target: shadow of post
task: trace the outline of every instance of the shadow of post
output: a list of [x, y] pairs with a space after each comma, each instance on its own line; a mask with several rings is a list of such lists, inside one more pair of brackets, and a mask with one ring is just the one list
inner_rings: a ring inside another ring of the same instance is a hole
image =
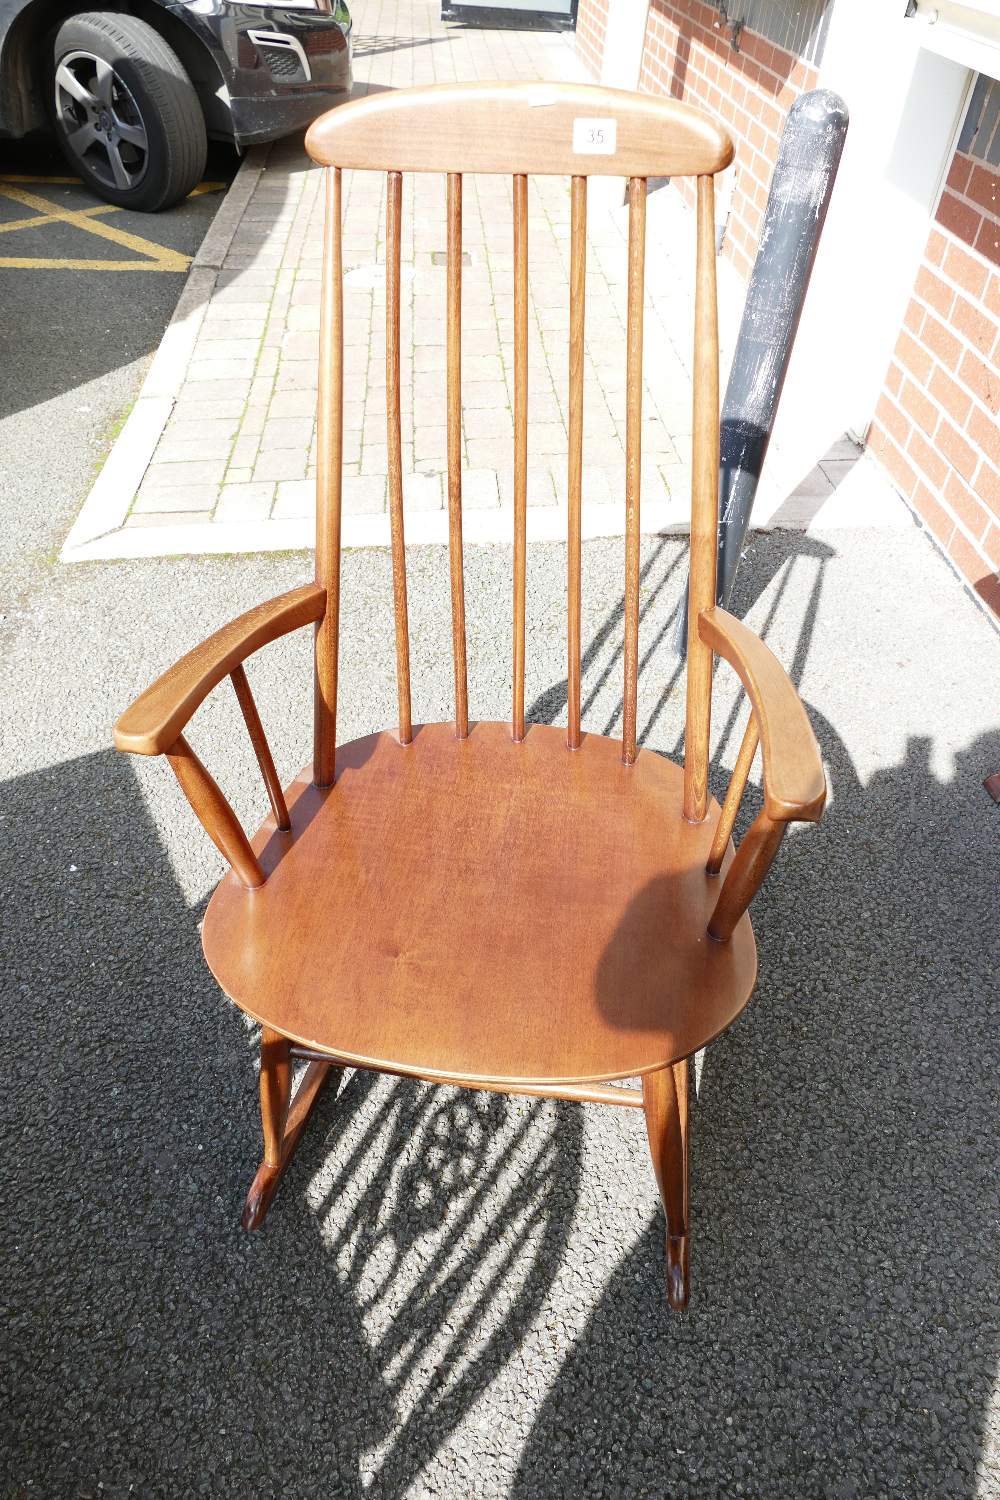
[[[996, 1312], [997, 1254], [990, 1224], [999, 1205], [992, 1146], [1000, 1125], [1000, 1060], [994, 1005], [1000, 954], [994, 887], [974, 873], [995, 866], [995, 821], [981, 789], [983, 768], [1000, 761], [1000, 731], [982, 736], [958, 756], [951, 780], [934, 776], [927, 741], [911, 737], [903, 761], [862, 783], [836, 730], [810, 709], [835, 793], [822, 825], [790, 836], [752, 909], [761, 965], [757, 992], [742, 1020], [706, 1052], [692, 1124], [692, 1301], [686, 1316], [670, 1315], [662, 1295], [662, 1220], [658, 1211], [623, 1260], [545, 1401], [521, 1460], [514, 1496], [786, 1493], [844, 1497], [889, 1493], [974, 1496], [1000, 1341]], [[817, 565], [790, 671], [798, 685], [808, 656], [829, 548], [812, 537], [759, 540], [739, 579], [732, 609], [741, 614], [772, 584], [767, 624], [778, 613], [787, 579], [779, 568], [807, 556]], [[740, 832], [761, 807], [760, 793], [749, 787], [740, 819]], [[725, 742], [735, 725], [735, 708], [721, 732]], [[713, 792], [726, 783], [715, 764]], [[669, 562], [658, 589], [676, 572]]]

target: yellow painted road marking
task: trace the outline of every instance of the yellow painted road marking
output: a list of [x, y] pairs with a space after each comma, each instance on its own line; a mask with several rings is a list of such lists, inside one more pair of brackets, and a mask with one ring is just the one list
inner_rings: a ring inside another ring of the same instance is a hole
[[20, 187], [3, 182], [0, 186], [0, 195], [35, 211], [48, 222], [66, 223], [97, 237], [111, 242], [146, 258], [142, 260], [100, 260], [5, 258], [0, 257], [0, 268], [19, 269], [41, 269], [140, 270], [170, 272], [186, 272], [191, 262], [191, 257], [105, 223], [83, 210], [66, 209]]
[[[76, 210], [65, 208], [15, 185], [19, 183], [44, 184], [78, 184], [81, 179], [72, 177], [45, 177], [17, 174], [0, 174], [0, 196], [34, 210], [32, 216], [0, 223], [0, 233], [40, 227], [56, 223], [65, 223], [136, 252], [144, 258], [133, 260], [25, 257], [0, 257], [0, 269], [123, 271], [139, 271], [177, 273], [187, 271], [191, 261], [190, 256], [111, 226], [97, 222], [98, 218], [122, 210], [118, 205], [102, 204]], [[225, 183], [201, 182], [189, 196], [198, 196], [224, 189]]]
[[43, 176], [28, 174], [0, 174], [0, 182], [37, 184], [48, 183], [59, 185], [78, 184], [83, 180], [78, 177], [66, 176]]
[[[0, 173], [0, 183], [29, 184], [82, 185], [82, 178], [71, 176], [46, 176], [27, 174], [10, 174]], [[223, 182], [202, 181], [187, 195], [191, 197], [222, 190], [227, 185]]]
[[165, 264], [149, 259], [130, 261], [126, 260], [54, 258], [50, 259], [23, 257], [0, 257], [0, 270], [8, 269], [41, 270], [124, 271], [167, 272], [174, 273], [188, 268]]
[[[36, 214], [25, 218], [0, 222], [0, 234], [24, 228], [34, 228], [59, 221], [54, 214], [40, 215]], [[92, 217], [120, 211], [115, 205], [105, 204], [101, 204], [78, 211], [81, 216]]]

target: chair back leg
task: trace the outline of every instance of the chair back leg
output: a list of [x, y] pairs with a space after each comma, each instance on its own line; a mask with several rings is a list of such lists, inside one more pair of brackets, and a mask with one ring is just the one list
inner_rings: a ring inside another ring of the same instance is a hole
[[666, 1265], [668, 1302], [672, 1308], [681, 1309], [687, 1306], [689, 1293], [688, 1258], [688, 1109], [689, 1065], [686, 1059], [643, 1077], [643, 1104], [653, 1168], [666, 1216]]

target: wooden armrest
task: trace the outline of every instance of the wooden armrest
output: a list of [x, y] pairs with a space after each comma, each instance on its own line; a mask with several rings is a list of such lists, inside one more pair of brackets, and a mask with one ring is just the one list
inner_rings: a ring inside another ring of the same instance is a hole
[[789, 677], [767, 646], [746, 626], [719, 606], [702, 611], [699, 616], [699, 637], [734, 668], [748, 694], [760, 731], [763, 766], [764, 811], [771, 822], [818, 821], [826, 801], [826, 785], [819, 748], [804, 708]]
[[195, 710], [215, 686], [258, 649], [281, 636], [323, 617], [327, 591], [314, 583], [290, 591], [260, 605], [227, 624], [175, 663], [126, 709], [114, 728], [114, 743], [119, 750], [145, 755], [157, 755], [172, 749]]

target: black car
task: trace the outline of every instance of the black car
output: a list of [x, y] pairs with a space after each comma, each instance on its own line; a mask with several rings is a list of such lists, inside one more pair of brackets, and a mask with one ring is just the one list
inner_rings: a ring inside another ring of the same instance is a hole
[[208, 136], [230, 140], [239, 148], [280, 137], [302, 126], [345, 97], [351, 86], [351, 18], [343, 0], [287, 0], [281, 4], [228, 0], [129, 0], [115, 11], [79, 11], [70, 0], [0, 0], [0, 137], [17, 138], [51, 127], [72, 166], [97, 194], [122, 207], [154, 212], [182, 199], [200, 179], [204, 169]]

